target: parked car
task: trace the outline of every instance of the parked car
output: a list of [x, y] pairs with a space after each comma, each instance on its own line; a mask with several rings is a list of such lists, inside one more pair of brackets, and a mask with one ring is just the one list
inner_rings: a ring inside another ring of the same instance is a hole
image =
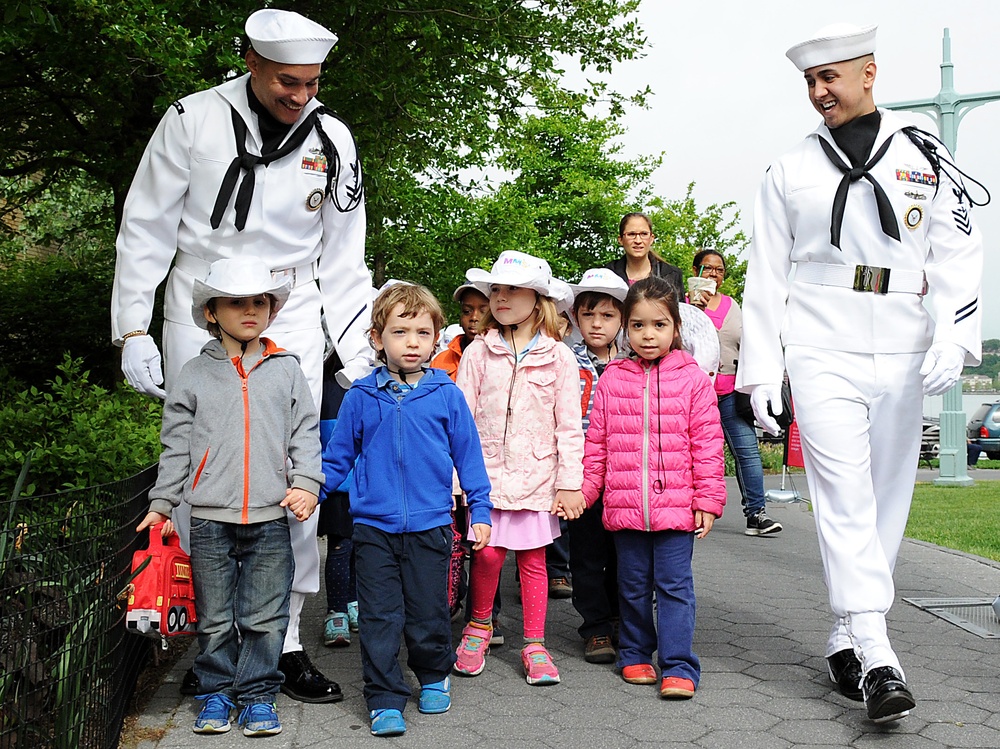
[[967, 435], [968, 439], [979, 445], [990, 460], [1000, 460], [1000, 400], [992, 403], [984, 403], [979, 406], [972, 416], [967, 426]]
[[940, 426], [938, 418], [930, 417], [924, 417], [922, 427], [922, 435], [920, 451], [920, 460], [930, 460], [939, 456], [940, 450]]

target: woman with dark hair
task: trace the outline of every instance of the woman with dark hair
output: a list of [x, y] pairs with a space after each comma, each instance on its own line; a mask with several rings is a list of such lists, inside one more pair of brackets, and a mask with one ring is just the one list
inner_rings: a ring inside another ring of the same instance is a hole
[[725, 278], [726, 268], [723, 254], [711, 249], [704, 249], [695, 254], [692, 268], [695, 278], [715, 281], [696, 291], [694, 282], [689, 299], [692, 304], [704, 310], [718, 331], [720, 348], [720, 362], [715, 386], [725, 441], [734, 458], [747, 528], [744, 534], [754, 536], [778, 533], [783, 526], [766, 515], [763, 474], [756, 433], [753, 427], [737, 413], [736, 404], [737, 395], [734, 390], [742, 329], [742, 312], [736, 301], [719, 290]]
[[668, 263], [658, 256], [651, 248], [655, 240], [650, 219], [645, 213], [633, 212], [625, 215], [620, 221], [618, 241], [624, 251], [623, 255], [605, 266], [614, 272], [630, 285], [636, 281], [652, 276], [663, 278], [673, 286], [678, 299], [683, 299], [683, 275], [680, 269]]

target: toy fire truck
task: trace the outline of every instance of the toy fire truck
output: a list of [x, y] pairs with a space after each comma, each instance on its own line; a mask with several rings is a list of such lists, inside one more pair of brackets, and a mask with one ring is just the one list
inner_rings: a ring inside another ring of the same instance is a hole
[[163, 539], [160, 532], [161, 524], [156, 524], [149, 529], [149, 548], [134, 553], [132, 563], [133, 574], [140, 570], [133, 580], [127, 603], [126, 626], [130, 631], [163, 639], [165, 648], [166, 638], [182, 635], [195, 635], [197, 618], [194, 604], [195, 596], [189, 556], [180, 548], [179, 538], [175, 533]]

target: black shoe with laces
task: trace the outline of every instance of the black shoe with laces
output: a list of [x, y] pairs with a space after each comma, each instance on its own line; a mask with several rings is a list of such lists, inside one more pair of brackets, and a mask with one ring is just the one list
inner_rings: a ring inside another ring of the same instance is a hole
[[828, 667], [830, 678], [837, 686], [838, 690], [844, 697], [856, 701], [862, 701], [863, 697], [860, 685], [862, 677], [862, 666], [855, 652], [851, 649], [844, 649], [827, 657]]
[[327, 678], [315, 668], [304, 651], [296, 651], [282, 654], [279, 661], [279, 670], [284, 674], [284, 681], [280, 688], [283, 693], [300, 702], [320, 704], [340, 701], [344, 698], [340, 686]]
[[862, 690], [869, 719], [878, 724], [898, 720], [908, 715], [910, 710], [915, 707], [915, 701], [900, 672], [891, 666], [881, 666], [870, 670], [865, 676], [862, 683]]
[[762, 509], [755, 514], [747, 518], [745, 535], [752, 536], [766, 535], [779, 532], [784, 528], [781, 524], [768, 517], [765, 510]]

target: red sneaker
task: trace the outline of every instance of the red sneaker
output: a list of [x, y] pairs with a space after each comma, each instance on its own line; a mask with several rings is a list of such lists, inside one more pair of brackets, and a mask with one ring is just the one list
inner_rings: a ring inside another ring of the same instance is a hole
[[665, 699], [689, 699], [693, 697], [695, 692], [695, 686], [692, 680], [678, 677], [667, 676], [662, 679], [660, 690], [660, 696]]
[[643, 685], [656, 683], [656, 672], [654, 668], [651, 664], [635, 664], [623, 667], [622, 672], [622, 677], [625, 682], [632, 684], [638, 684]]

